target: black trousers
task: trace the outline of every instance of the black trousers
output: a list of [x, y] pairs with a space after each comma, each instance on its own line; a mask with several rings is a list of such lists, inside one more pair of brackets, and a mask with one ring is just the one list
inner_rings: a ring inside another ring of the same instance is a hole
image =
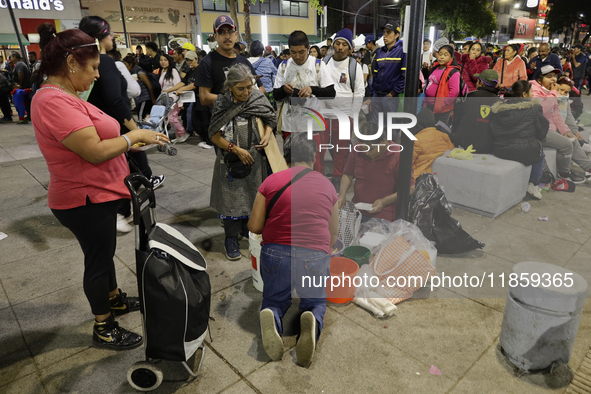
[[205, 110], [196, 110], [194, 109], [192, 113], [192, 122], [193, 132], [197, 133], [201, 137], [203, 141], [213, 146], [209, 138], [208, 131], [211, 117], [211, 113], [209, 109]]
[[8, 118], [11, 117], [10, 113], [11, 109], [9, 95], [9, 93], [6, 93], [0, 92], [0, 109], [2, 112], [4, 117]]
[[244, 228], [246, 230], [249, 219], [241, 219], [237, 220], [225, 219], [223, 221], [225, 233], [226, 238], [235, 238], [241, 233]]
[[129, 205], [129, 200], [125, 199], [102, 203], [92, 204], [87, 196], [87, 201], [85, 206], [64, 210], [51, 210], [60, 223], [70, 230], [77, 238], [84, 254], [84, 272], [83, 285], [85, 294], [89, 302], [93, 315], [103, 315], [110, 312], [109, 292], [117, 289], [117, 285], [114, 261], [114, 257], [116, 246], [116, 214], [119, 207], [122, 203]]

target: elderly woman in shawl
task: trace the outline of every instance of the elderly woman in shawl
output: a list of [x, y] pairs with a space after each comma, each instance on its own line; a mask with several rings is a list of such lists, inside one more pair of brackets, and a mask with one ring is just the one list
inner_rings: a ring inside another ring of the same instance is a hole
[[[276, 115], [271, 105], [263, 93], [253, 88], [253, 76], [249, 67], [238, 63], [229, 69], [224, 86], [224, 93], [218, 96], [214, 104], [209, 133], [210, 140], [219, 148], [217, 154], [213, 175], [210, 205], [218, 211], [218, 216], [223, 220], [226, 239], [225, 244], [226, 257], [230, 260], [237, 260], [241, 257], [238, 242], [238, 235], [248, 237], [248, 222], [253, 204], [259, 187], [267, 176], [267, 166], [263, 152], [273, 134], [272, 130], [276, 124]], [[257, 118], [261, 119], [265, 127], [265, 136], [261, 139], [256, 122]]]

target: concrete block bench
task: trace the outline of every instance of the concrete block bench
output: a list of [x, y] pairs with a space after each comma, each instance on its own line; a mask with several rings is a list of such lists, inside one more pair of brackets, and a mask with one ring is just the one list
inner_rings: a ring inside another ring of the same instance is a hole
[[557, 159], [557, 150], [553, 148], [543, 148], [543, 150], [545, 154], [545, 159], [549, 169], [556, 179], [558, 179], [557, 166], [556, 157]]
[[525, 166], [518, 162], [500, 159], [492, 155], [474, 154], [474, 160], [461, 160], [445, 157], [439, 157], [433, 162], [432, 170], [436, 175], [437, 180], [444, 190], [448, 201], [456, 207], [488, 217], [496, 217], [521, 201], [526, 194], [531, 166]]

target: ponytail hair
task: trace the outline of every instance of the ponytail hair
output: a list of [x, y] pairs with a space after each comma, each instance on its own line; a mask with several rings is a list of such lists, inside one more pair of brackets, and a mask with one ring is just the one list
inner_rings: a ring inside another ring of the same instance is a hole
[[67, 66], [67, 59], [69, 55], [73, 56], [77, 63], [83, 66], [91, 59], [97, 58], [100, 54], [97, 41], [79, 29], [70, 29], [57, 33], [55, 27], [49, 23], [43, 23], [37, 29], [40, 39], [40, 44], [42, 60], [39, 72], [39, 76], [67, 75], [68, 71]]
[[108, 22], [102, 18], [97, 16], [87, 16], [81, 20], [79, 25], [79, 29], [87, 34], [93, 38], [95, 38], [100, 41], [109, 35], [111, 31], [110, 26]]
[[526, 80], [519, 80], [512, 85], [511, 89], [505, 92], [504, 95], [506, 98], [510, 98], [519, 99], [523, 98], [523, 94], [529, 92], [532, 86], [530, 82]]

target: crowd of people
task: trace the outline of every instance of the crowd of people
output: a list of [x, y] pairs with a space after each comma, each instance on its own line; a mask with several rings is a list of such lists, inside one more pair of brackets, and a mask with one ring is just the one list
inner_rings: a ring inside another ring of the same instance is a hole
[[[240, 42], [234, 21], [226, 14], [215, 19], [209, 54], [190, 43], [165, 53], [152, 41], [123, 57], [114, 45], [109, 23], [100, 17], [86, 16], [76, 29], [57, 33], [50, 23], [39, 26], [41, 54], [30, 53], [30, 68], [15, 51], [2, 72], [9, 70], [10, 91], [4, 91], [0, 80], [0, 105], [5, 121], [12, 121], [9, 100], [10, 92], [21, 122], [32, 120], [37, 140], [51, 175], [47, 203], [60, 222], [74, 233], [84, 253], [84, 290], [95, 318], [93, 341], [96, 345], [123, 350], [140, 345], [142, 337], [119, 326], [113, 316], [138, 309], [139, 301], [118, 289], [113, 262], [117, 231], [130, 232], [130, 196], [122, 181], [130, 171], [144, 174], [156, 189], [164, 183], [164, 175], [153, 175], [145, 152], [131, 150], [138, 143], [162, 145], [171, 141], [167, 135], [154, 130], [139, 128], [137, 122], [144, 120], [161, 94], [175, 102], [168, 114], [168, 123], [178, 145], [196, 134], [203, 149], [216, 148], [210, 202], [225, 228], [225, 256], [230, 260], [241, 259], [239, 238], [262, 233], [261, 272], [265, 284], [260, 315], [263, 346], [272, 360], [282, 359], [281, 320], [291, 304], [291, 288], [295, 275], [326, 275], [338, 228], [338, 210], [346, 205], [348, 189], [353, 186], [353, 203], [369, 203], [372, 209], [363, 212], [363, 219], [395, 220], [400, 153], [379, 147], [393, 145], [385, 132], [380, 134], [380, 113], [397, 113], [404, 99], [407, 64], [398, 25], [391, 21], [382, 26], [384, 46], [378, 46], [375, 36], [368, 34], [362, 48], [355, 48], [352, 31], [342, 28], [322, 47], [311, 45], [303, 30], [290, 33], [287, 48], [279, 55], [259, 41]], [[568, 51], [551, 49], [544, 43], [535, 49], [513, 44], [502, 49], [479, 41], [462, 43], [461, 48], [444, 37], [434, 42], [424, 40], [418, 85], [417, 124], [411, 131], [418, 137], [413, 154], [412, 192], [415, 177], [430, 170], [434, 160], [449, 149], [472, 146], [479, 153], [487, 153], [532, 166], [528, 194], [542, 199], [540, 184], [546, 173], [543, 146], [557, 149], [558, 177], [578, 183], [591, 179], [591, 145], [580, 132], [576, 119], [582, 114], [581, 94], [586, 77], [589, 81], [590, 61], [581, 44]], [[311, 362], [327, 308], [324, 287], [302, 297], [301, 335], [296, 348], [298, 364], [306, 367]], [[327, 108], [346, 114], [352, 127], [354, 119], [363, 118], [360, 133], [373, 143], [368, 149], [350, 149], [360, 142], [340, 138], [341, 119], [327, 112], [325, 126], [312, 122], [313, 138], [308, 140], [299, 115], [303, 107], [315, 111]], [[276, 134], [284, 138], [284, 156], [291, 169], [273, 174], [265, 150]], [[332, 172], [325, 175], [325, 152], [318, 148], [322, 145], [334, 146]], [[193, 91], [195, 101], [179, 105], [178, 96]], [[585, 171], [582, 175], [570, 170], [573, 161]]]

